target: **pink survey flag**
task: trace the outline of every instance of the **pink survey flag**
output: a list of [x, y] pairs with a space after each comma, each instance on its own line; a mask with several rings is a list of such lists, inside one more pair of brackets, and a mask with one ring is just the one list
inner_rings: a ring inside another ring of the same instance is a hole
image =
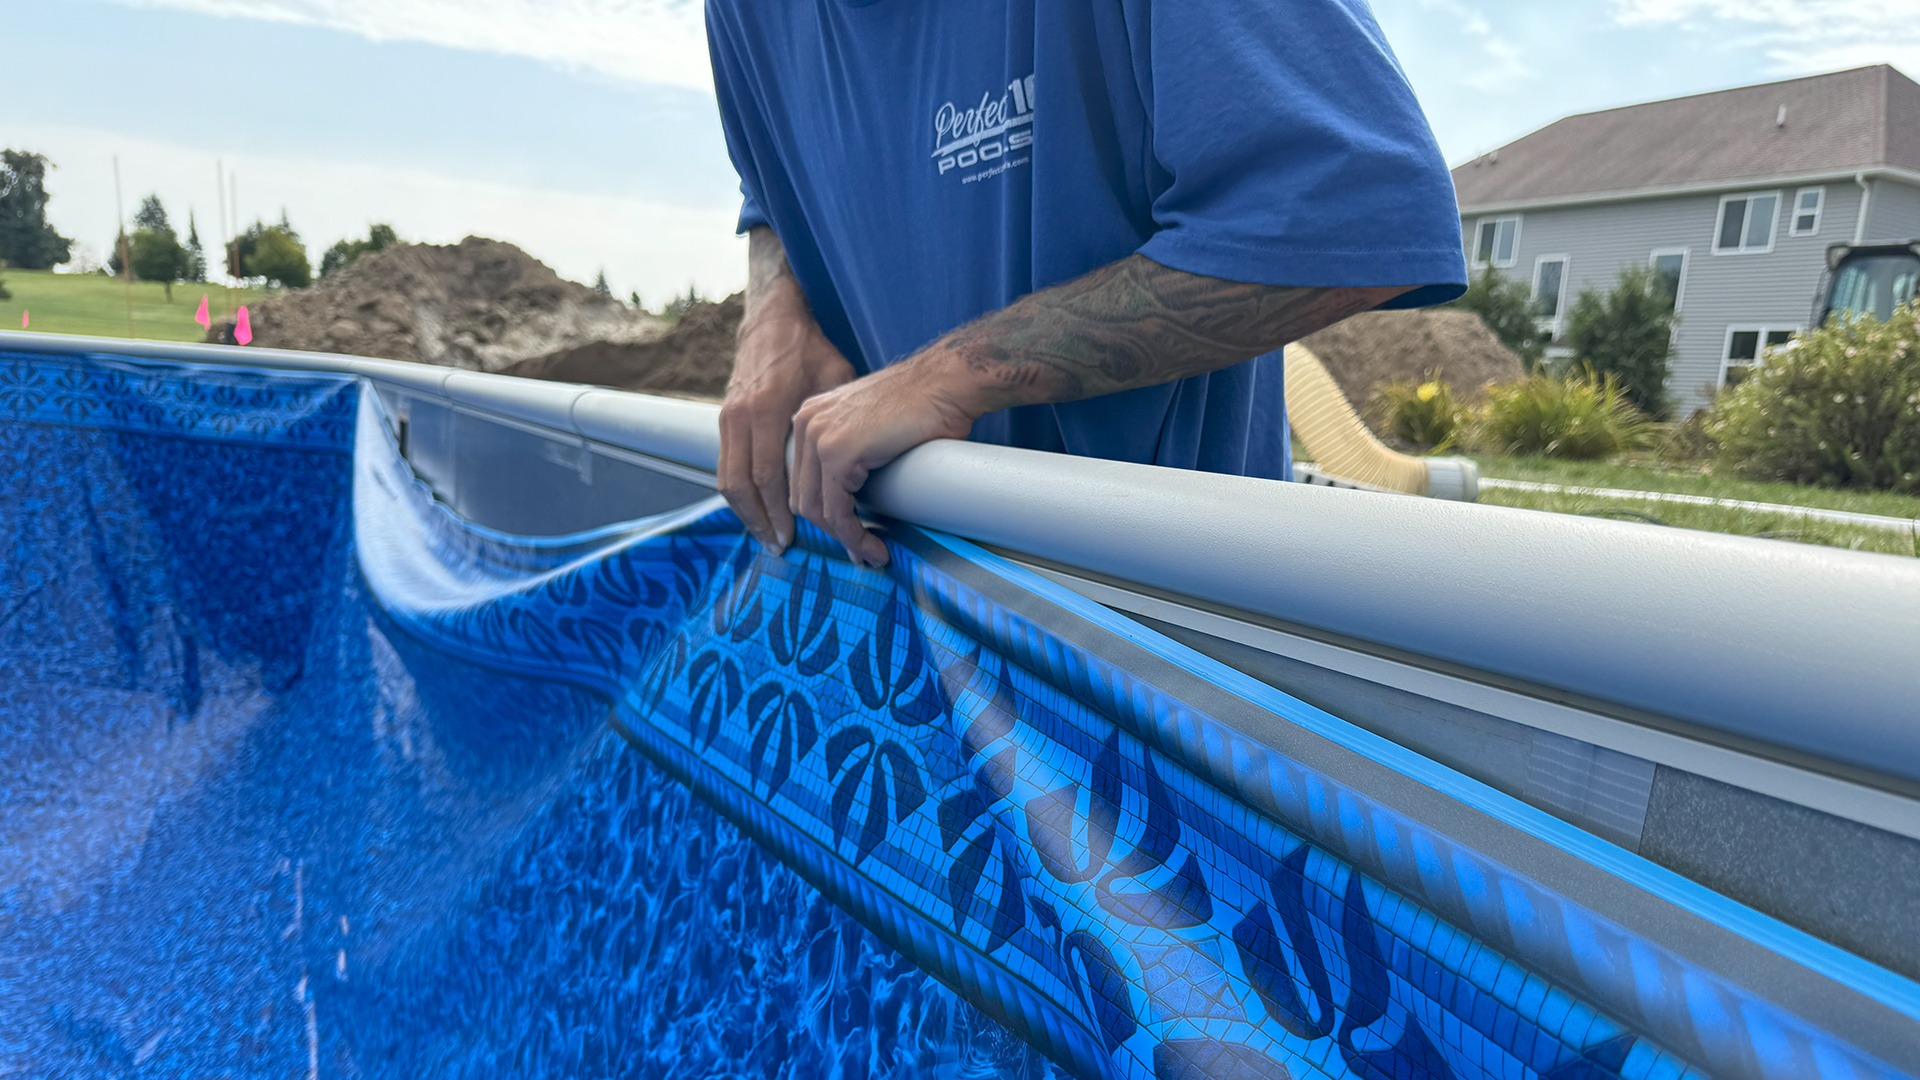
[[237, 319], [234, 331], [234, 340], [241, 346], [249, 345], [253, 339], [253, 335], [248, 308], [243, 304], [238, 310]]
[[30, 311], [23, 310], [21, 321], [21, 328], [25, 330], [30, 328]]
[[204, 330], [209, 330], [211, 326], [211, 319], [208, 296], [203, 295], [194, 318], [196, 323]]

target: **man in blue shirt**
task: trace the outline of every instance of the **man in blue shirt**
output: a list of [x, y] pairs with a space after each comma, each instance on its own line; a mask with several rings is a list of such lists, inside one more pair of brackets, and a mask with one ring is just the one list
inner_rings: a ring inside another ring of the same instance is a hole
[[[791, 543], [794, 513], [820, 524], [860, 563], [884, 564], [887, 550], [856, 518], [854, 498], [870, 472], [924, 441], [952, 437], [1190, 469], [1285, 478], [1289, 469], [1278, 348], [1362, 310], [1440, 303], [1462, 292], [1466, 276], [1453, 187], [1425, 119], [1364, 0], [711, 0], [706, 15], [726, 140], [742, 181], [751, 270], [736, 369], [721, 414], [720, 486], [751, 531], [776, 551]], [[796, 450], [790, 485], [784, 450], [791, 434]]]

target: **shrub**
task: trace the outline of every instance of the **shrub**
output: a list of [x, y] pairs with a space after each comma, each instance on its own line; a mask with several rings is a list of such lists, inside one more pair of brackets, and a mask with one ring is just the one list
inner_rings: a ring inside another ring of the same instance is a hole
[[1776, 353], [1717, 402], [1708, 427], [1720, 445], [1721, 466], [1751, 478], [1912, 493], [1920, 492], [1920, 306], [1907, 306], [1887, 321], [1837, 322], [1802, 336], [1794, 347]]
[[1668, 466], [1697, 468], [1703, 470], [1720, 451], [1708, 429], [1706, 413], [1696, 412], [1685, 420], [1656, 425], [1649, 432], [1649, 443], [1659, 461]]
[[1649, 267], [1632, 266], [1623, 270], [1613, 290], [1603, 295], [1591, 289], [1583, 290], [1570, 313], [1567, 341], [1578, 361], [1596, 374], [1616, 376], [1627, 399], [1648, 416], [1665, 417], [1670, 406], [1667, 391], [1675, 320], [1672, 300], [1660, 276]]
[[1551, 335], [1540, 330], [1528, 286], [1508, 279], [1490, 266], [1472, 279], [1465, 295], [1445, 306], [1474, 312], [1503, 343], [1522, 358], [1530, 371], [1539, 367]]
[[1616, 378], [1585, 373], [1564, 376], [1534, 375], [1521, 381], [1491, 388], [1478, 425], [1478, 441], [1488, 449], [1502, 454], [1586, 460], [1604, 458], [1639, 445], [1645, 432], [1645, 419], [1627, 400]]
[[4, 260], [0, 260], [0, 300], [12, 299], [12, 295], [6, 286], [3, 273], [6, 268], [6, 264]]
[[1378, 393], [1389, 435], [1408, 447], [1442, 453], [1458, 442], [1464, 425], [1465, 412], [1448, 384], [1432, 378], [1423, 383], [1399, 382], [1383, 387]]

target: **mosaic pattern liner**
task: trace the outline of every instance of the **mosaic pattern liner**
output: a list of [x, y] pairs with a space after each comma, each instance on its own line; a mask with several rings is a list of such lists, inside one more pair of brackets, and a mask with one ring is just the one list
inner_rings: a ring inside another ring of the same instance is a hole
[[[516, 1075], [1043, 1075], [1115, 1077], [1612, 1077], [1901, 1075], [1885, 1049], [1919, 1028], [1913, 987], [1709, 896], [1530, 809], [1368, 738], [952, 540], [898, 529], [887, 573], [851, 567], [813, 532], [781, 559], [761, 551], [715, 503], [584, 542], [521, 541], [470, 528], [432, 500], [397, 457], [376, 403], [343, 382], [122, 364], [140, 378], [103, 379], [112, 362], [19, 362], [8, 385], [112, 386], [154, 386], [165, 410], [49, 411], [32, 390], [0, 401], [14, 458], [60, 445], [69, 534], [87, 530], [105, 502], [142, 507], [108, 533], [166, 538], [216, 528], [232, 508], [206, 507], [197, 522], [156, 515], [151, 488], [207, 495], [218, 472], [274, 477], [289, 518], [314, 527], [277, 556], [285, 531], [238, 541], [281, 577], [206, 601], [208, 570], [151, 559], [140, 571], [178, 638], [203, 639], [267, 596], [307, 595], [273, 661], [241, 633], [207, 648], [256, 709], [245, 736], [260, 753], [365, 798], [275, 822], [278, 844], [230, 842], [199, 852], [191, 814], [169, 835], [168, 856], [243, 880], [326, 880], [327, 916], [366, 926], [348, 979], [291, 945], [222, 938], [232, 964], [194, 967], [202, 982], [299, 964], [301, 997], [264, 1022], [263, 1046], [307, 1045], [327, 1075], [413, 1075], [397, 1065], [479, 1076], [512, 1061]], [[8, 839], [0, 863], [27, 869], [28, 888], [0, 886], [0, 976], [33, 1003], [0, 1005], [0, 1072], [111, 1028], [131, 1060], [145, 1047], [118, 1006], [75, 973], [83, 918], [131, 918], [113, 901], [143, 869], [105, 858], [79, 871]], [[148, 605], [70, 656], [7, 629], [0, 662], [33, 668], [41, 696], [0, 695], [0, 714], [27, 718], [42, 757], [65, 729], [104, 738], [45, 688], [103, 681], [101, 654], [154, 683], [150, 701], [107, 727], [152, 728], [188, 679]], [[7, 564], [4, 599], [47, 627], [90, 603], [127, 606], [128, 589], [76, 589], [65, 609], [42, 601], [52, 545]], [[1794, 1011], [1811, 996], [1734, 980], [1726, 970], [1778, 971], [1856, 1009], [1858, 1040]], [[113, 452], [123, 464], [161, 444], [220, 464], [117, 479], [129, 490], [94, 494]], [[54, 764], [0, 789], [5, 823], [67, 797]], [[256, 393], [242, 439], [184, 398]], [[16, 476], [0, 517], [47, 513], [45, 493]], [[154, 790], [194, 780], [133, 753], [124, 766]], [[174, 1008], [214, 1033], [239, 1024], [180, 1000]], [[176, 883], [141, 913], [208, 898]], [[461, 747], [421, 773], [419, 742]], [[237, 1058], [235, 1076], [275, 1072], [274, 1057]], [[1251, 733], [1287, 729], [1287, 750]], [[230, 782], [260, 783], [244, 761]]]

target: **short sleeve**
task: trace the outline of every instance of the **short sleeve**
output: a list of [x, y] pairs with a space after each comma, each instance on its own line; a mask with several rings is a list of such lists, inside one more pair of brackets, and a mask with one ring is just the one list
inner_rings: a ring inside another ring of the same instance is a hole
[[746, 70], [730, 36], [727, 14], [719, 3], [710, 2], [707, 7], [708, 39], [722, 128], [729, 156], [740, 179], [741, 207], [736, 231], [743, 235], [755, 227], [771, 226], [760, 193], [760, 175], [755, 163], [750, 133], [756, 118], [752, 111], [751, 73]]
[[743, 235], [758, 227], [770, 227], [770, 223], [753, 192], [742, 182], [742, 204], [737, 223], [736, 232]]
[[1452, 300], [1465, 289], [1466, 271], [1455, 190], [1427, 120], [1371, 13], [1361, 0], [1126, 0], [1134, 40], [1136, 75], [1148, 83], [1153, 158], [1162, 171], [1152, 207], [1156, 232], [1140, 251], [1155, 262], [1192, 273], [1260, 284], [1315, 287], [1416, 286], [1389, 307], [1415, 307]]

